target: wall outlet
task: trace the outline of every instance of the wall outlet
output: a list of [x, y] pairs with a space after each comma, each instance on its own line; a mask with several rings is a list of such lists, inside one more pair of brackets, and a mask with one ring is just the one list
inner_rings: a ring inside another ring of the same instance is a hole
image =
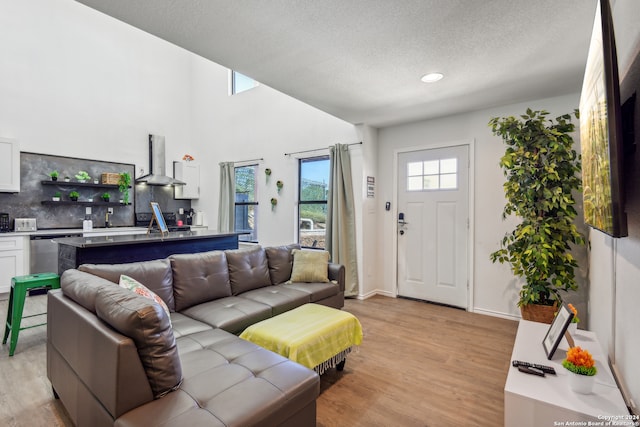
[[114, 212], [114, 211], [113, 207], [109, 207], [108, 206], [107, 211], [109, 214], [113, 214]]
[[85, 214], [87, 215], [91, 215], [92, 213], [92, 208], [90, 207], [86, 207], [85, 210]]

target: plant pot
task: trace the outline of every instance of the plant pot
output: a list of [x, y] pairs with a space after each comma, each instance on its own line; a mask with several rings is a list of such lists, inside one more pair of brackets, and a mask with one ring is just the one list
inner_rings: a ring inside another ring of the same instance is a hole
[[58, 179], [58, 177], [51, 177], [52, 182], [53, 181], [57, 181]]
[[104, 203], [105, 202], [109, 202], [111, 200], [108, 198], [103, 198]]
[[569, 371], [570, 378], [569, 379], [569, 385], [572, 391], [581, 394], [591, 394], [595, 383], [595, 375], [591, 376], [577, 374]]
[[52, 197], [52, 201], [56, 202], [60, 201], [60, 197]]
[[527, 304], [520, 307], [522, 319], [532, 321], [543, 323], [551, 324], [555, 316], [557, 309], [557, 303], [552, 306], [536, 304]]
[[70, 200], [72, 201], [76, 201], [79, 199], [76, 197], [70, 197]]

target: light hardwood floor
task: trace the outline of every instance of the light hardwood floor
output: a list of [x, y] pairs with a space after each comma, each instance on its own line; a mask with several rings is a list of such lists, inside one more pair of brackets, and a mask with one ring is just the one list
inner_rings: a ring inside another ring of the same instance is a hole
[[[321, 377], [321, 394], [317, 401], [317, 422], [319, 427], [344, 426], [503, 426], [503, 390], [517, 326], [516, 322], [421, 302], [377, 296], [364, 301], [346, 300], [345, 309], [358, 317], [363, 326], [364, 338], [362, 345], [349, 356], [343, 373], [331, 370]], [[0, 426], [71, 426], [61, 404], [53, 398], [46, 374], [45, 344], [46, 327], [21, 331], [15, 356], [8, 358], [8, 344], [0, 348]], [[45, 296], [29, 297], [26, 309], [32, 313], [45, 308]], [[6, 316], [7, 301], [0, 301], [0, 316]]]

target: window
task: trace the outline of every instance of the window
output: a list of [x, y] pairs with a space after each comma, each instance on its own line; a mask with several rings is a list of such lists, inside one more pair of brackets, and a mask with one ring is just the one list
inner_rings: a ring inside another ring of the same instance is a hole
[[257, 198], [256, 177], [258, 165], [247, 165], [249, 166], [235, 167], [235, 213], [234, 217], [235, 231], [250, 233], [239, 236], [239, 240], [246, 241], [257, 241], [257, 231], [258, 205]]
[[407, 165], [407, 191], [413, 191], [436, 190], [446, 190], [457, 189], [457, 158], [451, 158], [449, 159], [444, 159], [419, 162], [409, 162]]
[[328, 156], [317, 157], [304, 159], [299, 159], [299, 175], [298, 216], [299, 220], [298, 229], [298, 241], [302, 247], [313, 248], [325, 248], [327, 208], [327, 202], [329, 186], [330, 163]]
[[238, 72], [231, 69], [231, 94], [237, 94], [248, 90], [258, 86], [258, 82], [253, 79]]

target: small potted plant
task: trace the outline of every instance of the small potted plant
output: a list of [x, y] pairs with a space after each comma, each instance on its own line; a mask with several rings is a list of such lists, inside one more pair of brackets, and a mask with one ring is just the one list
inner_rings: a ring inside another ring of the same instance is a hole
[[51, 172], [50, 172], [49, 176], [50, 176], [52, 181], [57, 181], [59, 174], [60, 173], [56, 170], [55, 170]]
[[69, 193], [69, 197], [71, 201], [77, 201], [79, 197], [79, 193], [76, 191], [72, 191]]
[[70, 177], [66, 176], [64, 178], [65, 183], [66, 182], [70, 182]]
[[61, 196], [61, 192], [57, 191], [58, 192], [55, 192], [52, 198], [53, 201], [56, 202], [60, 201]]
[[570, 386], [575, 392], [583, 394], [590, 394], [593, 388], [594, 380], [597, 370], [592, 356], [587, 350], [583, 350], [580, 346], [572, 347], [567, 351], [566, 359], [562, 361], [562, 366], [574, 374], [570, 376]]
[[101, 198], [102, 198], [104, 202], [109, 202], [110, 200], [110, 193], [106, 192], [102, 194]]
[[85, 171], [80, 170], [75, 176], [75, 178], [79, 181], [77, 182], [83, 183], [91, 180], [91, 178], [89, 174]]

